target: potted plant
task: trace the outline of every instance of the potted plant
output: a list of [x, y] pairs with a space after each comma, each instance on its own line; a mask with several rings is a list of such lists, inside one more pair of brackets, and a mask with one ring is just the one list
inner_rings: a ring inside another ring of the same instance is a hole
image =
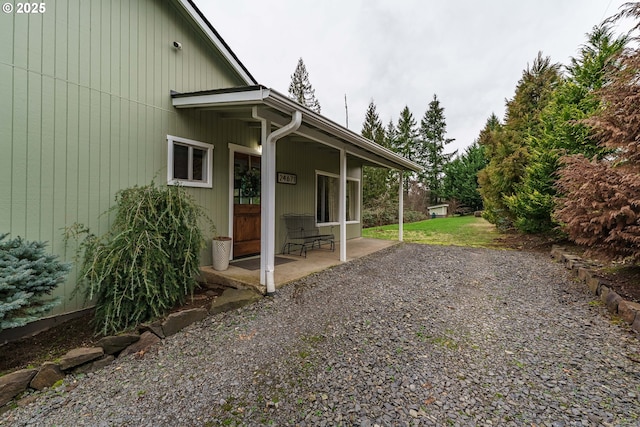
[[229, 260], [231, 255], [232, 243], [232, 238], [225, 236], [215, 236], [212, 240], [212, 265], [215, 270], [219, 271], [223, 271], [227, 269], [229, 265]]

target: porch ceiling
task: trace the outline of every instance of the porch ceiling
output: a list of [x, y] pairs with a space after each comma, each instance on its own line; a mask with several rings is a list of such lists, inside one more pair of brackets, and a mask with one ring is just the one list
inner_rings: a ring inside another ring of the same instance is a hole
[[360, 158], [366, 164], [400, 170], [421, 171], [421, 166], [357, 134], [318, 114], [273, 90], [262, 86], [248, 86], [244, 87], [187, 93], [172, 93], [172, 100], [175, 108], [195, 108], [214, 111], [223, 119], [236, 120], [252, 123], [257, 127], [261, 125], [259, 117], [267, 119], [278, 129], [291, 121], [291, 116], [294, 111], [300, 111], [303, 117], [301, 126], [290, 138], [301, 143], [313, 142], [322, 144], [333, 149], [344, 149], [348, 155]]

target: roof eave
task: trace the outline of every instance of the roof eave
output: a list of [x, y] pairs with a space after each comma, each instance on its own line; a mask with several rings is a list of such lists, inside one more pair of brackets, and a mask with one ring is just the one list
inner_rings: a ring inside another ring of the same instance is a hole
[[295, 111], [301, 111], [303, 115], [303, 121], [334, 136], [358, 147], [388, 160], [397, 165], [400, 169], [418, 172], [422, 170], [421, 166], [380, 145], [375, 143], [296, 102], [272, 89], [257, 85], [249, 87], [216, 90], [182, 94], [173, 94], [171, 99], [175, 108], [191, 108], [207, 106], [214, 106], [218, 107], [262, 104], [290, 115]]
[[294, 110], [302, 111], [305, 118], [303, 120], [321, 129], [327, 130], [331, 133], [364, 149], [382, 157], [389, 159], [408, 170], [419, 172], [424, 168], [419, 165], [380, 145], [375, 143], [364, 137], [340, 125], [274, 90], [269, 89], [268, 96], [265, 100], [266, 104], [276, 108], [280, 107], [291, 114]]
[[270, 90], [263, 86], [255, 85], [239, 88], [225, 89], [206, 91], [187, 93], [172, 93], [172, 102], [174, 107], [179, 108], [193, 108], [205, 105], [226, 106], [226, 105], [233, 106], [248, 104], [264, 103], [264, 99], [269, 96]]

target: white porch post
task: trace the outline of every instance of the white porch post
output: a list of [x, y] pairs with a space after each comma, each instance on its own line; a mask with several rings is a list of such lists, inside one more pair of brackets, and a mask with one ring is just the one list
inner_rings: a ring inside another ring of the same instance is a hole
[[[267, 144], [267, 138], [271, 128], [271, 122], [263, 119], [261, 129], [261, 144], [262, 148], [261, 165], [261, 240], [260, 273], [260, 284], [265, 287], [267, 283], [267, 272], [270, 268], [268, 265], [269, 255], [269, 229], [274, 228], [267, 225], [270, 224], [268, 215], [271, 210], [270, 204], [274, 204], [274, 212], [275, 210], [274, 198], [269, 194], [272, 189], [269, 184], [270, 180], [270, 172], [269, 168], [272, 164], [271, 157], [275, 162], [275, 143], [272, 149], [271, 144]], [[271, 266], [275, 263], [275, 254]]]
[[399, 172], [399, 210], [398, 214], [399, 220], [398, 239], [401, 243], [403, 240], [403, 172], [401, 169]]
[[340, 239], [339, 237], [340, 245], [340, 262], [347, 262], [346, 247], [347, 236], [346, 229], [346, 189], [347, 163], [345, 149], [340, 149], [340, 166], [339, 189], [339, 217]]
[[299, 110], [292, 112], [292, 121], [274, 132], [270, 132], [270, 122], [257, 114], [257, 110], [254, 106], [253, 116], [262, 120], [261, 132], [262, 144], [261, 189], [261, 257], [260, 284], [266, 286], [266, 295], [273, 295], [275, 291], [275, 229], [276, 225], [275, 210], [276, 164], [276, 144], [277, 140], [297, 130], [302, 122], [302, 114]]

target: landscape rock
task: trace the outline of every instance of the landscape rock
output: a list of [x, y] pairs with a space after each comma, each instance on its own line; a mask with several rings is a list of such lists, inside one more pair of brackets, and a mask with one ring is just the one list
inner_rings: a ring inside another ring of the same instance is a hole
[[76, 367], [73, 371], [74, 374], [83, 374], [96, 371], [105, 367], [112, 363], [115, 359], [115, 356], [111, 354], [106, 354], [101, 358], [85, 364]]
[[586, 281], [592, 277], [593, 277], [593, 271], [584, 265], [583, 267], [578, 268], [578, 270], [577, 274], [579, 279], [586, 282]]
[[63, 379], [65, 375], [60, 368], [58, 364], [51, 362], [45, 362], [39, 369], [36, 374], [30, 382], [29, 386], [34, 389], [39, 390], [50, 387], [57, 382]]
[[640, 333], [640, 315], [637, 315], [634, 322], [631, 326], [631, 328], [635, 331]]
[[623, 300], [618, 305], [618, 313], [628, 324], [633, 324], [635, 320], [639, 317], [638, 313], [640, 313], [640, 305], [639, 303]]
[[105, 353], [101, 347], [87, 347], [85, 348], [78, 348], [71, 350], [61, 358], [60, 364], [60, 369], [64, 371], [83, 364], [101, 357]]
[[600, 300], [604, 303], [606, 304], [607, 298], [610, 291], [610, 287], [605, 285], [601, 280], [600, 288], [599, 286], [599, 292]]
[[121, 351], [118, 357], [124, 357], [135, 353], [147, 351], [150, 347], [162, 341], [160, 338], [152, 332], [146, 331], [141, 335], [139, 340]]
[[0, 377], [0, 406], [4, 405], [17, 395], [22, 392], [28, 387], [30, 382], [39, 370], [35, 369], [23, 369]]
[[600, 296], [600, 300], [604, 303], [609, 312], [613, 314], [619, 314], [621, 318], [631, 325], [634, 330], [640, 331], [640, 304], [624, 300], [622, 297], [613, 290], [610, 282], [597, 276], [595, 272], [591, 269], [589, 263], [584, 263], [580, 257], [568, 254], [564, 252], [564, 248], [553, 245], [551, 252], [551, 257], [562, 260], [567, 268], [572, 269], [576, 274], [580, 280], [586, 283], [592, 293]]
[[263, 296], [254, 291], [246, 289], [230, 289], [225, 290], [212, 304], [209, 313], [214, 314], [234, 310], [257, 301], [261, 299]]
[[96, 345], [103, 348], [105, 354], [111, 355], [119, 352], [133, 343], [139, 340], [140, 336], [137, 334], [133, 334], [129, 333], [116, 336], [108, 336], [100, 339]]
[[162, 329], [165, 336], [171, 336], [187, 326], [188, 326], [197, 321], [202, 320], [208, 316], [208, 311], [204, 308], [194, 308], [194, 309], [179, 311], [181, 312], [171, 313], [162, 324]]
[[618, 312], [618, 307], [619, 303], [624, 300], [614, 291], [610, 289], [605, 300], [605, 302], [606, 306], [609, 311], [610, 312], [614, 314]]
[[157, 320], [153, 322], [148, 324], [142, 324], [138, 326], [138, 332], [141, 334], [145, 332], [149, 331], [153, 333], [160, 338], [163, 339], [166, 337], [162, 328], [162, 320]]
[[568, 264], [570, 261], [574, 261], [582, 259], [578, 256], [566, 253], [563, 253], [561, 256], [561, 260], [566, 264], [567, 264], [568, 268], [571, 268]]
[[600, 278], [594, 275], [593, 275], [585, 281], [588, 287], [593, 294], [594, 295], [598, 295], [600, 292], [600, 288], [601, 282]]
[[566, 264], [568, 268], [572, 270], [577, 276], [579, 268], [585, 268], [586, 266], [582, 260], [582, 259], [578, 258], [576, 259], [569, 259]]
[[557, 260], [561, 260], [563, 254], [565, 250], [565, 248], [561, 246], [553, 245], [552, 248], [551, 253], [551, 257]]

